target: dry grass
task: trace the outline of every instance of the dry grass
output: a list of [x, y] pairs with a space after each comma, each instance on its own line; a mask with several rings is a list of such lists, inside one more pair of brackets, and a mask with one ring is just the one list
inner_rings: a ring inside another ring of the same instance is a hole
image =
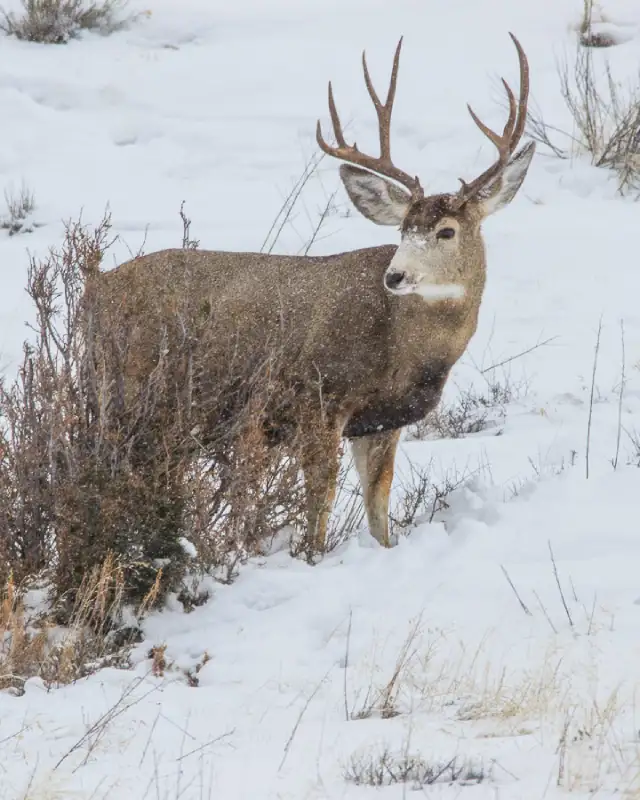
[[49, 44], [65, 44], [85, 31], [94, 31], [104, 35], [113, 33], [125, 27], [133, 18], [125, 13], [128, 0], [21, 0], [22, 9], [19, 13], [0, 11], [0, 29], [7, 34], [26, 41]]
[[616, 789], [628, 781], [628, 777], [638, 757], [637, 747], [629, 747], [630, 743], [626, 738], [623, 725], [625, 713], [624, 704], [617, 688], [600, 702], [595, 699], [583, 706], [571, 705], [566, 709], [557, 749], [558, 760], [557, 785], [569, 791], [585, 791], [596, 792], [602, 789], [611, 781], [612, 773], [616, 775], [615, 779]]
[[595, 791], [633, 786], [639, 754], [633, 692], [620, 686], [603, 693], [599, 689], [598, 673], [585, 651], [584, 644], [590, 640], [572, 639], [575, 646], [552, 644], [531, 668], [518, 668], [495, 664], [489, 638], [482, 640], [475, 650], [469, 652], [463, 643], [455, 654], [447, 635], [443, 635], [421, 659], [414, 660], [412, 671], [405, 675], [405, 690], [411, 694], [414, 708], [443, 714], [458, 725], [471, 726], [469, 736], [478, 737], [534, 736], [538, 744], [553, 742], [557, 747], [556, 785], [571, 791]]
[[[347, 694], [347, 687], [345, 684], [345, 706], [348, 718], [354, 720], [368, 719], [375, 716], [384, 719], [390, 719], [402, 713], [399, 703], [400, 696], [409, 670], [418, 653], [422, 620], [419, 618], [411, 624], [406, 637], [397, 654], [394, 666], [389, 677], [381, 681], [375, 681], [372, 672], [366, 691], [357, 693], [350, 710]], [[347, 657], [344, 663], [349, 663]]]
[[562, 658], [558, 656], [555, 660], [550, 657], [546, 659], [540, 667], [525, 671], [515, 679], [504, 669], [496, 675], [487, 670], [470, 694], [478, 694], [463, 704], [457, 715], [459, 719], [469, 721], [489, 718], [509, 723], [514, 722], [519, 724], [528, 720], [542, 718], [564, 707], [568, 688], [567, 677], [561, 672]]
[[71, 613], [64, 616], [69, 622], [63, 628], [56, 624], [58, 608], [34, 610], [25, 606], [25, 586], [18, 587], [11, 576], [5, 585], [0, 606], [0, 689], [9, 689], [18, 694], [22, 694], [26, 680], [35, 677], [41, 678], [48, 689], [67, 684], [93, 673], [105, 666], [128, 667], [130, 647], [139, 639], [139, 624], [157, 600], [159, 582], [148, 594], [137, 609], [127, 609], [124, 605], [124, 574], [112, 554], [88, 574], [77, 592]]
[[[453, 732], [468, 741], [512, 737], [529, 737], [527, 747], [539, 747], [546, 758], [556, 750], [553, 780], [563, 789], [570, 791], [626, 790], [629, 797], [636, 797], [640, 789], [639, 769], [640, 755], [633, 693], [619, 686], [605, 693], [599, 690], [597, 670], [578, 641], [574, 652], [568, 652], [567, 647], [550, 647], [532, 668], [511, 668], [493, 663], [489, 637], [470, 652], [462, 643], [456, 653], [448, 635], [442, 634], [438, 641], [422, 642], [393, 683], [395, 696], [404, 695], [404, 712], [413, 715], [419, 713], [437, 714], [443, 731], [448, 735]], [[417, 789], [435, 782], [474, 782], [488, 776], [481, 763], [461, 758], [435, 763], [415, 753], [407, 740], [398, 750], [385, 746], [362, 749], [349, 760], [345, 769], [345, 779], [362, 786], [385, 786], [401, 782]], [[454, 765], [461, 770], [457, 779], [450, 768]]]
[[27, 621], [24, 608], [11, 575], [5, 587], [0, 608], [0, 689], [10, 689], [15, 693], [21, 693], [26, 679], [40, 673], [40, 664], [44, 663], [47, 640], [46, 630], [34, 630]]
[[432, 632], [428, 641], [423, 641], [419, 650], [403, 674], [403, 690], [413, 710], [439, 714], [458, 723], [488, 723], [493, 735], [521, 735], [544, 720], [553, 726], [572, 701], [573, 680], [575, 676], [565, 664], [564, 654], [554, 642], [545, 649], [530, 668], [510, 666], [506, 663], [497, 663], [491, 634], [485, 635], [472, 650], [464, 641], [455, 641], [449, 632]]

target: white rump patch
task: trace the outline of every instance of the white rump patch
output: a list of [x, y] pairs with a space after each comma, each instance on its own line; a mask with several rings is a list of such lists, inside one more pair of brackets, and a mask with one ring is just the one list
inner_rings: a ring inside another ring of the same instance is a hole
[[458, 300], [463, 299], [466, 293], [465, 287], [460, 284], [428, 284], [418, 285], [413, 291], [426, 300], [438, 300], [447, 299]]

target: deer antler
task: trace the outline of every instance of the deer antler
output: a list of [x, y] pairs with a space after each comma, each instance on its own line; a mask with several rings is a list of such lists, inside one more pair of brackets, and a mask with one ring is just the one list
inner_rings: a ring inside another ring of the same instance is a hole
[[517, 103], [513, 92], [506, 81], [502, 79], [509, 105], [509, 115], [501, 136], [492, 130], [480, 120], [472, 108], [468, 105], [469, 112], [475, 123], [485, 136], [494, 144], [498, 151], [498, 160], [484, 172], [470, 183], [460, 179], [461, 187], [456, 197], [456, 206], [459, 207], [480, 193], [500, 174], [507, 165], [516, 148], [525, 128], [529, 90], [529, 67], [527, 58], [521, 45], [518, 40], [513, 34], [509, 33], [518, 53], [520, 72], [520, 86], [519, 99]]
[[328, 86], [328, 100], [330, 114], [337, 146], [333, 147], [327, 144], [323, 137], [319, 120], [317, 124], [316, 137], [318, 145], [324, 153], [354, 165], [360, 166], [393, 180], [402, 185], [410, 191], [414, 200], [425, 196], [418, 177], [414, 177], [396, 167], [391, 160], [390, 145], [390, 126], [397, 81], [400, 53], [403, 39], [401, 37], [396, 48], [386, 103], [382, 103], [372, 84], [364, 51], [362, 57], [365, 83], [377, 114], [379, 127], [380, 154], [378, 158], [361, 153], [356, 144], [348, 145], [345, 140], [335, 103], [331, 81]]

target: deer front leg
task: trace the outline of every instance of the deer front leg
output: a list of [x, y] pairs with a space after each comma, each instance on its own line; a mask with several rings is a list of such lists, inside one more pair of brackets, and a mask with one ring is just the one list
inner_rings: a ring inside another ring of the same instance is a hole
[[363, 493], [365, 507], [370, 533], [383, 547], [389, 547], [389, 496], [394, 473], [395, 456], [401, 431], [400, 429], [351, 439], [352, 450]]
[[337, 425], [322, 430], [304, 449], [302, 463], [304, 476], [307, 511], [307, 533], [309, 544], [315, 551], [324, 552], [328, 522], [335, 498], [341, 451], [342, 427]]

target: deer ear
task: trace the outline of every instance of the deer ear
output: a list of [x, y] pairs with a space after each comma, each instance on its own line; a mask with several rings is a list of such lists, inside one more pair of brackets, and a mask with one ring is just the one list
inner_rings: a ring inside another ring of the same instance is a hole
[[340, 168], [340, 175], [347, 192], [353, 204], [366, 218], [379, 225], [389, 225], [400, 226], [410, 206], [411, 196], [408, 192], [395, 184], [373, 173], [344, 163]]
[[525, 178], [535, 151], [535, 142], [529, 142], [512, 158], [501, 173], [479, 193], [475, 200], [479, 207], [483, 217], [489, 216], [510, 203], [518, 192]]

